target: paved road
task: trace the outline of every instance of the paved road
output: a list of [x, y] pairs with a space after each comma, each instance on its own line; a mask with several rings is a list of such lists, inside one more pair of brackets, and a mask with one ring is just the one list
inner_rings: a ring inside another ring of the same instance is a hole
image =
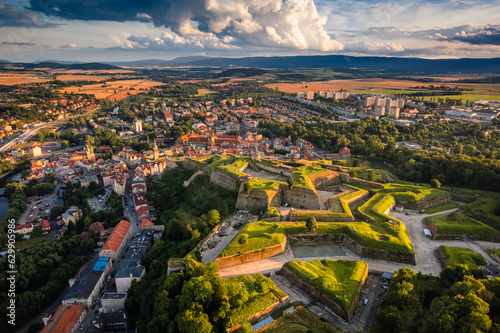
[[100, 107], [92, 110], [88, 112], [81, 114], [76, 114], [67, 118], [46, 123], [35, 128], [29, 130], [23, 133], [18, 137], [12, 139], [1, 147], [0, 148], [0, 152], [2, 152], [14, 149], [17, 145], [28, 140], [39, 132], [41, 129], [54, 126], [61, 125], [66, 122], [72, 119], [79, 117], [85, 116], [94, 112], [100, 109]]

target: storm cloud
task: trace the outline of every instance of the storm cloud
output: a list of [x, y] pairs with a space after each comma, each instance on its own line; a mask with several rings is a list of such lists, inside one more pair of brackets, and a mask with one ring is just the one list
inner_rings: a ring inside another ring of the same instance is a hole
[[314, 0], [155, 0], [128, 1], [108, 0], [89, 0], [85, 1], [73, 0], [66, 0], [59, 3], [55, 0], [31, 0], [31, 9], [52, 16], [73, 20], [130, 21], [151, 21], [156, 27], [165, 27], [181, 37], [189, 37], [208, 38], [212, 43], [214, 37], [222, 40], [229, 36], [233, 38], [232, 45], [241, 45], [271, 46], [294, 49], [309, 49], [323, 51], [335, 51], [343, 49], [343, 44], [333, 39], [324, 29], [327, 19], [318, 13]]

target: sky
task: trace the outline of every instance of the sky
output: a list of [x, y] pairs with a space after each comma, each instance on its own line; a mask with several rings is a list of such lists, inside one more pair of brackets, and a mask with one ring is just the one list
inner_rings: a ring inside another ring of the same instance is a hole
[[409, 0], [405, 1], [377, 0], [350, 1], [346, 0], [0, 0], [0, 60], [23, 62], [53, 60], [83, 62], [98, 61], [114, 62], [147, 59], [171, 59], [184, 56], [244, 57], [251, 56], [344, 54], [343, 55], [437, 58], [485, 58], [500, 57], [500, 0], [449, 1]]

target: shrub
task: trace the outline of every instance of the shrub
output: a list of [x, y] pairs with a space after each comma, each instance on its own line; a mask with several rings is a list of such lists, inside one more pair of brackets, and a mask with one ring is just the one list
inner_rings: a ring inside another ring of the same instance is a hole
[[238, 242], [238, 243], [242, 245], [246, 243], [247, 241], [248, 236], [247, 235], [243, 235], [239, 237]]
[[435, 179], [432, 179], [430, 182], [431, 187], [434, 188], [440, 188], [441, 184], [439, 180]]

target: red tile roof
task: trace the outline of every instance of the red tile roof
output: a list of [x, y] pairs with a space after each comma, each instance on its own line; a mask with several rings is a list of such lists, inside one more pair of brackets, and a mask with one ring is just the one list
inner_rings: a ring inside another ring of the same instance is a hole
[[69, 306], [61, 305], [54, 314], [48, 323], [41, 331], [41, 333], [66, 333], [71, 332], [80, 317], [85, 310], [85, 308], [81, 305], [73, 305]]
[[141, 220], [141, 223], [139, 229], [142, 229], [147, 226], [154, 226], [154, 222], [153, 224], [150, 220], [144, 218], [144, 219]]
[[124, 220], [121, 221], [121, 222], [116, 225], [113, 231], [104, 244], [101, 249], [101, 250], [105, 250], [107, 249], [112, 251], [116, 253], [117, 252], [125, 237], [127, 233], [130, 228], [130, 223]]

